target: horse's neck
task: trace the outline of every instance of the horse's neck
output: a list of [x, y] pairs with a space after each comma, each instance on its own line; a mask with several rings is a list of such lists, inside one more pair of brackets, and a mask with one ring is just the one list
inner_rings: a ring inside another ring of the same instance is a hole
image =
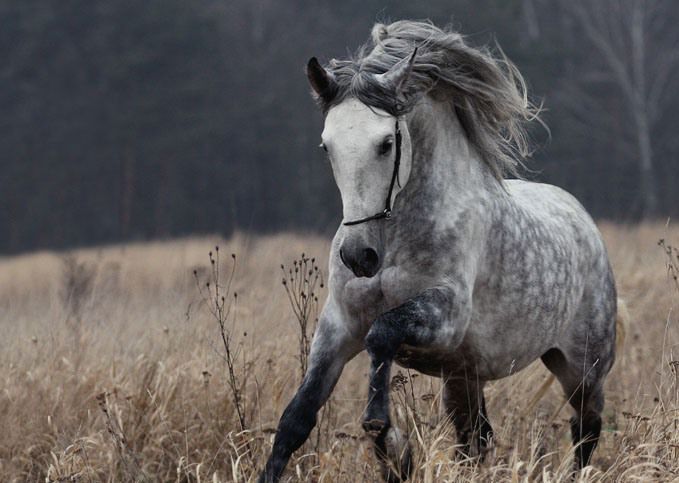
[[409, 127], [413, 149], [412, 171], [404, 195], [403, 205], [423, 213], [437, 214], [435, 210], [445, 208], [448, 216], [452, 215], [451, 210], [464, 209], [467, 202], [488, 192], [494, 192], [501, 189], [499, 184], [469, 141], [456, 115], [449, 105], [427, 99], [419, 104], [410, 116]]

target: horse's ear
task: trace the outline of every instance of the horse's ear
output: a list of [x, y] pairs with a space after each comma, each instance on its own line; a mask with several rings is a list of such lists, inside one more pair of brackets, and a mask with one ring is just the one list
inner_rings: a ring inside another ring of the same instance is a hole
[[396, 92], [399, 96], [404, 94], [406, 84], [409, 77], [412, 72], [414, 63], [418, 50], [416, 47], [406, 62], [401, 61], [397, 63], [388, 71], [383, 74], [379, 74], [375, 76], [381, 84], [394, 88]]
[[336, 83], [332, 75], [321, 66], [316, 57], [312, 57], [308, 62], [306, 68], [307, 78], [316, 97], [326, 102], [331, 101], [337, 90]]

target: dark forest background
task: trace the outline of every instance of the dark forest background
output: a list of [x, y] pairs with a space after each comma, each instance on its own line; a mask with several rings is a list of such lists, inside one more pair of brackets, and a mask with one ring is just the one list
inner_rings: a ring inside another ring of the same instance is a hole
[[554, 183], [574, 193], [596, 217], [628, 221], [679, 214], [679, 2], [667, 0], [456, 0], [423, 2], [372, 0], [192, 0], [0, 0], [0, 253], [202, 233], [298, 229], [332, 232], [340, 218], [340, 202], [330, 171], [317, 147], [323, 120], [309, 97], [303, 66], [314, 55], [324, 60], [347, 55], [367, 39], [374, 21], [429, 18], [440, 26], [451, 23], [477, 45], [497, 41], [527, 78], [534, 100], [543, 102], [551, 140], [540, 130], [534, 131], [539, 148], [529, 163], [528, 178]]

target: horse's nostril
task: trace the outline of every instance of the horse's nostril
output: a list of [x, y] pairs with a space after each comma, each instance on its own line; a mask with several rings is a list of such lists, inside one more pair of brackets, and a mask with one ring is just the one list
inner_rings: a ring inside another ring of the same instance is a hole
[[364, 266], [370, 270], [377, 266], [379, 262], [379, 257], [377, 253], [373, 248], [367, 248], [363, 250], [363, 258]]
[[359, 248], [355, 249], [343, 247], [339, 249], [339, 258], [346, 267], [353, 272], [356, 277], [371, 277], [375, 275], [379, 269], [380, 265], [380, 258], [376, 250], [369, 248]]

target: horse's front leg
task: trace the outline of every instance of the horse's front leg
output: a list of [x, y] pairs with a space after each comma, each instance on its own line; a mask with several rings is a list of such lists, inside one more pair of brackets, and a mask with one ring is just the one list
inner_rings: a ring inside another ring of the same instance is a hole
[[[390, 422], [389, 409], [390, 368], [399, 347], [404, 344], [415, 347], [431, 347], [452, 352], [461, 342], [468, 323], [471, 311], [470, 296], [467, 290], [457, 290], [447, 287], [439, 287], [427, 290], [397, 307], [379, 316], [373, 323], [365, 339], [365, 345], [371, 359], [370, 383], [367, 407], [364, 416], [363, 426], [366, 431], [374, 435], [378, 454], [381, 459], [393, 459], [390, 455], [389, 439], [394, 437]], [[408, 468], [400, 468], [400, 480], [408, 477]], [[397, 476], [387, 472], [387, 480], [397, 480]]]
[[323, 309], [311, 348], [308, 368], [302, 384], [282, 415], [278, 427], [271, 454], [259, 479], [260, 483], [277, 482], [293, 452], [305, 442], [316, 423], [317, 412], [327, 400], [340, 376], [345, 364], [362, 349], [360, 339], [354, 338], [342, 324], [337, 309], [330, 300]]

